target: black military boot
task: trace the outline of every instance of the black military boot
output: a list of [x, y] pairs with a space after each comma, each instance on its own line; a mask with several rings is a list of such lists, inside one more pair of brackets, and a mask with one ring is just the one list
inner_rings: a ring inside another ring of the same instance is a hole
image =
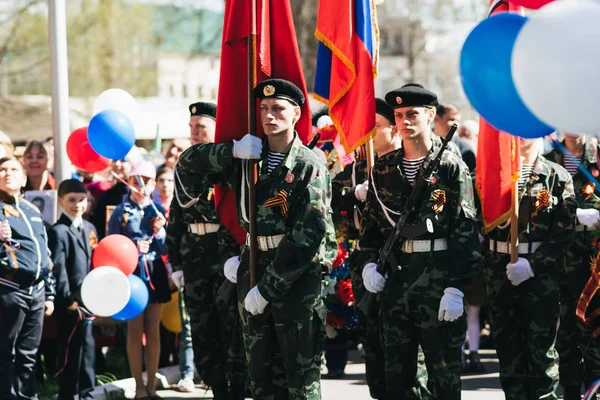
[[485, 372], [485, 369], [483, 365], [480, 360], [480, 357], [477, 351], [471, 351], [469, 355], [469, 367], [470, 371], [476, 373], [480, 373]]
[[577, 386], [573, 385], [571, 386], [564, 386], [564, 400], [581, 400], [581, 390], [580, 386]]
[[230, 388], [229, 389], [229, 400], [244, 400], [246, 397], [246, 386], [243, 384], [231, 384]]
[[213, 397], [214, 400], [229, 400], [229, 396], [228, 385], [226, 382], [212, 387]]

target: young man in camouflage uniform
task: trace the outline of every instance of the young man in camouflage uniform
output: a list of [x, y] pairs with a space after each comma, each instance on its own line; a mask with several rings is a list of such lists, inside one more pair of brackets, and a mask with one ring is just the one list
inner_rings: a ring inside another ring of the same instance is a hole
[[[560, 323], [556, 345], [559, 355], [559, 370], [560, 382], [564, 389], [564, 400], [580, 399], [582, 383], [587, 387], [600, 376], [600, 348], [593, 332], [598, 328], [598, 324], [587, 326], [576, 317], [577, 303], [591, 275], [591, 265], [599, 251], [593, 244], [594, 236], [591, 231], [599, 221], [598, 199], [595, 186], [585, 174], [578, 170], [578, 161], [596, 180], [599, 174], [598, 157], [600, 148], [597, 139], [583, 135], [567, 134], [562, 144], [575, 157], [576, 161], [564, 155], [560, 149], [553, 150], [546, 157], [567, 169], [573, 180], [575, 196], [578, 202], [576, 231], [574, 240], [567, 253], [565, 262], [561, 264], [560, 275]], [[588, 315], [600, 308], [600, 296], [594, 296], [588, 308]]]
[[262, 81], [255, 89], [255, 96], [261, 99], [260, 116], [267, 139], [264, 143], [256, 137], [248, 134], [239, 141], [226, 144], [204, 144], [193, 146], [181, 155], [179, 166], [187, 175], [202, 174], [215, 174], [224, 179], [237, 192], [239, 221], [247, 231], [249, 210], [245, 201], [248, 195], [246, 180], [249, 162], [242, 160], [257, 159], [260, 171], [256, 188], [257, 208], [256, 226], [259, 251], [256, 275], [257, 285], [250, 288], [248, 247], [243, 248], [240, 263], [235, 275], [252, 391], [254, 399], [320, 399], [320, 369], [324, 338], [325, 309], [321, 296], [322, 257], [328, 226], [333, 226], [330, 213], [331, 182], [326, 167], [317, 154], [303, 145], [293, 127], [300, 117], [300, 107], [305, 101], [302, 91], [291, 82], [278, 79]]
[[520, 148], [523, 165], [519, 182], [519, 230], [518, 261], [511, 264], [510, 247], [510, 226], [497, 227], [486, 235], [488, 242], [484, 268], [487, 281], [488, 305], [493, 339], [500, 363], [500, 380], [507, 400], [555, 399], [558, 375], [557, 355], [554, 347], [559, 313], [559, 288], [558, 279], [559, 267], [574, 235], [576, 202], [574, 196], [572, 179], [565, 169], [538, 154], [537, 141], [520, 139]]
[[[334, 214], [334, 222], [342, 234], [349, 239], [357, 241], [359, 237], [360, 221], [364, 207], [368, 188], [367, 158], [361, 158], [347, 165], [344, 170], [335, 176], [332, 182], [332, 207]], [[381, 344], [378, 314], [379, 302], [373, 302], [371, 310], [367, 316], [358, 310], [358, 321], [357, 328], [359, 340], [363, 345], [365, 354], [366, 379], [372, 399], [385, 399], [385, 366], [383, 350]], [[378, 157], [400, 148], [400, 138], [394, 127], [394, 116], [393, 109], [382, 99], [376, 98], [376, 126], [377, 132], [373, 140], [373, 148]], [[360, 303], [365, 291], [361, 275], [366, 255], [360, 251], [360, 247], [357, 243], [349, 257], [351, 279], [356, 304]]]
[[468, 168], [459, 157], [450, 152], [444, 152], [438, 170], [433, 176], [405, 230], [406, 241], [401, 248], [397, 247], [394, 256], [398, 266], [391, 267], [384, 276], [377, 271], [378, 253], [393, 230], [404, 203], [411, 193], [415, 180], [425, 167], [437, 154], [429, 125], [434, 118], [437, 96], [423, 87], [411, 85], [389, 92], [385, 99], [394, 110], [396, 128], [403, 139], [403, 147], [379, 158], [371, 172], [369, 190], [361, 224], [360, 241], [361, 251], [368, 253], [369, 262], [364, 266], [362, 274], [365, 288], [371, 292], [380, 294], [382, 333], [385, 357], [385, 373], [386, 399], [417, 399], [421, 396], [416, 379], [418, 346], [423, 348], [431, 392], [435, 399], [460, 399], [460, 355], [465, 336], [466, 324], [463, 314], [463, 287], [480, 269], [480, 255], [472, 186]]
[[[212, 388], [215, 399], [243, 399], [245, 394], [246, 376], [246, 367], [236, 302], [233, 298], [228, 304], [216, 294], [224, 280], [223, 267], [226, 260], [239, 253], [240, 247], [220, 222], [215, 210], [213, 195], [213, 184], [205, 177], [187, 176], [178, 165], [175, 170], [175, 198], [171, 204], [167, 234], [167, 242], [169, 250], [169, 260], [175, 272], [172, 277], [177, 286], [185, 286], [185, 305], [190, 316], [195, 365], [203, 381]], [[190, 106], [190, 139], [193, 144], [214, 142], [216, 105], [209, 103], [195, 103]]]

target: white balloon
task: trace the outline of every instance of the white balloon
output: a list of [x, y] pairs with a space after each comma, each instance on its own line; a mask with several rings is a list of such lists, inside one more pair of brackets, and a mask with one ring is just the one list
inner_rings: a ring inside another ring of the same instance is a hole
[[102, 111], [109, 109], [114, 109], [124, 114], [135, 124], [138, 114], [136, 101], [131, 94], [124, 90], [116, 88], [112, 88], [104, 91], [96, 99], [93, 109], [93, 115], [95, 115]]
[[129, 301], [131, 293], [131, 288], [126, 275], [120, 270], [116, 268], [108, 266], [100, 266], [90, 271], [84, 279], [81, 288], [81, 296], [85, 307], [98, 316], [102, 316], [106, 317], [114, 315], [123, 309]]
[[598, 96], [600, 92], [600, 3], [588, 0], [564, 0], [550, 3], [531, 16], [518, 35], [513, 51], [511, 63], [512, 74], [517, 91], [528, 108], [543, 122], [560, 130], [575, 132], [593, 132], [600, 131], [600, 119], [597, 114], [596, 108]]

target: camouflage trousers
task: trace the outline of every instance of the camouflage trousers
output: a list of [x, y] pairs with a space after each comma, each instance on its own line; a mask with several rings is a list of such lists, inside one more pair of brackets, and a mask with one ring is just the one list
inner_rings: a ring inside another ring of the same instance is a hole
[[325, 338], [324, 322], [315, 310], [300, 310], [297, 306], [292, 310], [286, 309], [285, 305], [278, 303], [269, 304], [263, 314], [253, 316], [245, 310], [244, 303], [240, 301], [238, 307], [242, 322], [245, 348], [253, 400], [321, 400], [320, 371]]
[[185, 287], [185, 303], [191, 322], [192, 340], [195, 364], [200, 376], [207, 385], [213, 387], [229, 383], [237, 385], [245, 385], [247, 381], [246, 363], [245, 359], [239, 319], [237, 309], [237, 299], [234, 294], [227, 304], [216, 294], [224, 279], [222, 265], [207, 259], [205, 263], [200, 261], [191, 265], [184, 265]]
[[[386, 399], [385, 374], [385, 359], [381, 333], [380, 318], [379, 314], [380, 310], [380, 301], [372, 301], [370, 310], [367, 316], [359, 309], [357, 309], [358, 322], [357, 323], [357, 331], [359, 342], [363, 344], [363, 348], [365, 353], [365, 359], [366, 379], [371, 397], [375, 399]], [[350, 265], [350, 271], [355, 299], [355, 304], [359, 304], [365, 292], [362, 277], [362, 268], [364, 261], [360, 256], [360, 251], [354, 250], [351, 254], [349, 259]], [[424, 354], [419, 346], [417, 362], [417, 384], [420, 388], [412, 390], [416, 393], [420, 393], [420, 399], [425, 400], [429, 399], [430, 393], [427, 387], [428, 380]]]
[[593, 337], [593, 329], [586, 326], [577, 319], [575, 312], [576, 312], [577, 298], [565, 294], [561, 296], [560, 317], [560, 325], [558, 331], [556, 346], [559, 356], [559, 362], [560, 384], [565, 387], [576, 387], [580, 389], [583, 383], [586, 388], [594, 381], [600, 377], [600, 342]]
[[[448, 400], [461, 399], [460, 363], [461, 347], [466, 337], [466, 319], [465, 315], [455, 322], [438, 322], [438, 313], [440, 297], [427, 298], [423, 295], [413, 297], [408, 294], [391, 290], [389, 294], [384, 290], [381, 301], [381, 321], [385, 360], [386, 399], [420, 399], [430, 394], [421, 392], [422, 382], [419, 382], [417, 371], [420, 344], [423, 351], [428, 379], [427, 385], [431, 391], [431, 398]], [[388, 284], [394, 284], [388, 280]]]
[[556, 337], [559, 312], [559, 291], [555, 274], [536, 270], [536, 276], [514, 287], [506, 276], [506, 266], [509, 257], [501, 257], [496, 263], [486, 266], [485, 270], [487, 282], [488, 304], [493, 342], [496, 348], [500, 366], [500, 381], [507, 400], [557, 399], [556, 390], [558, 383], [558, 364], [557, 353], [554, 346]]

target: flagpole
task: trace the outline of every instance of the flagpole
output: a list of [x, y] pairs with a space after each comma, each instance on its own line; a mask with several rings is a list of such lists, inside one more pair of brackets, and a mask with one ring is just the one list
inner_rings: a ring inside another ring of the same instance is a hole
[[367, 142], [366, 141], [366, 146], [367, 166], [367, 176], [369, 176], [371, 168], [373, 167], [374, 161], [374, 159], [373, 138], [371, 136]]
[[[511, 228], [510, 233], [510, 247], [511, 263], [516, 263], [518, 259], [518, 252], [519, 236], [518, 221], [519, 203], [518, 182], [520, 175], [522, 161], [521, 161], [520, 156], [517, 165], [518, 171], [513, 171], [512, 176], [511, 200], [510, 223]], [[513, 140], [513, 145], [516, 146], [516, 140]], [[513, 169], [515, 166], [515, 162], [512, 163]]]
[[[256, 101], [254, 95], [254, 90], [256, 83], [256, 27], [257, 23], [256, 8], [256, 0], [250, 0], [250, 33], [247, 39], [248, 61], [248, 88], [248, 129], [251, 134], [256, 135]], [[256, 269], [258, 258], [257, 233], [256, 230], [256, 216], [257, 212], [256, 205], [256, 184], [258, 173], [256, 160], [249, 160], [248, 204], [249, 214], [249, 233], [250, 239], [249, 243], [250, 251], [249, 267], [250, 279], [250, 288], [254, 287], [256, 283]]]

